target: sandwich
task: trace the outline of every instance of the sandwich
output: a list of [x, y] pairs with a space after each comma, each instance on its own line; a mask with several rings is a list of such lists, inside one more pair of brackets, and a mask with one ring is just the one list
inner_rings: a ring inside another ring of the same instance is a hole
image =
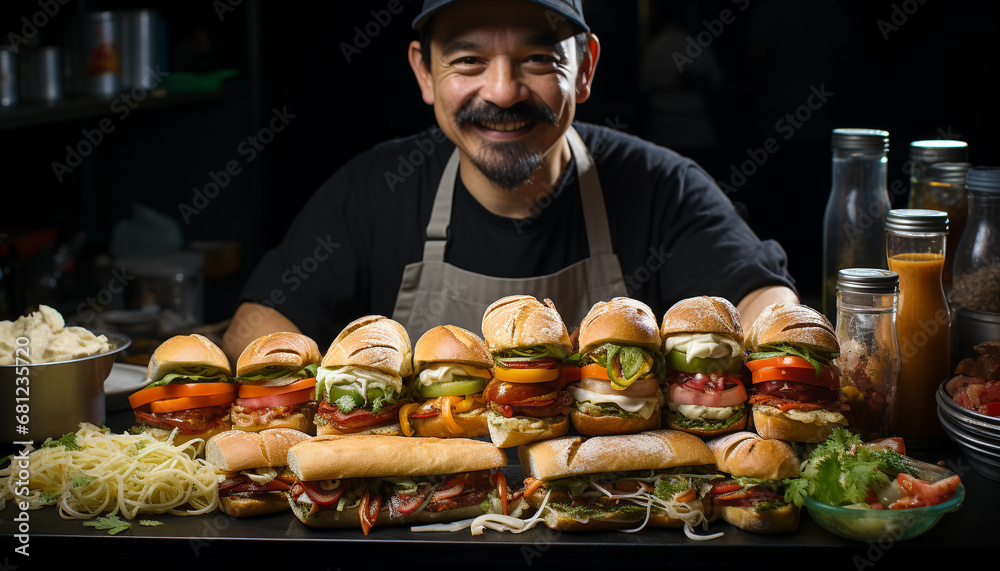
[[684, 528], [692, 536], [694, 527], [714, 520], [711, 501], [707, 496], [713, 480], [719, 478], [714, 466], [715, 459], [703, 440], [693, 435], [676, 430], [660, 429], [640, 433], [589, 437], [565, 436], [519, 447], [518, 454], [521, 465], [527, 475], [523, 483], [523, 498], [535, 511], [534, 520], [543, 522], [549, 528], [568, 531], [587, 531], [613, 529], [632, 532], [645, 527]]
[[155, 349], [147, 364], [147, 383], [144, 388], [130, 395], [129, 400], [137, 422], [130, 432], [149, 434], [160, 441], [168, 441], [173, 433], [172, 444], [178, 445], [193, 441], [196, 450], [199, 454], [206, 440], [218, 433], [231, 429], [230, 410], [236, 395], [236, 387], [228, 359], [219, 346], [200, 334], [172, 336]]
[[751, 326], [746, 338], [747, 368], [751, 371], [752, 393], [749, 399], [755, 431], [763, 437], [802, 443], [818, 443], [825, 440], [835, 426], [849, 424], [842, 413], [848, 408], [839, 402], [840, 374], [834, 360], [839, 354], [840, 347], [835, 331], [825, 316], [810, 307], [799, 304], [772, 304], [764, 309]]
[[483, 337], [493, 358], [493, 379], [484, 390], [483, 396], [487, 406], [487, 424], [492, 442], [503, 449], [566, 434], [569, 428], [569, 415], [573, 399], [565, 389], [561, 374], [565, 360], [573, 350], [573, 345], [563, 320], [550, 300], [540, 301], [528, 295], [516, 295], [502, 298], [491, 304], [484, 313], [482, 324]]
[[581, 380], [568, 386], [567, 390], [574, 400], [574, 408], [570, 414], [571, 422], [578, 433], [585, 435], [620, 434], [656, 429], [661, 427], [661, 408], [665, 399], [659, 385], [663, 374], [663, 355], [660, 351], [661, 338], [656, 317], [645, 303], [630, 298], [618, 297], [606, 302], [595, 303], [580, 325], [578, 362]]
[[348, 324], [332, 342], [321, 362], [317, 374], [315, 397], [318, 405], [314, 420], [317, 435], [358, 433], [401, 434], [399, 411], [404, 386], [412, 374], [412, 350], [408, 334], [401, 324], [384, 316], [370, 315], [359, 318]]
[[230, 414], [233, 428], [249, 431], [283, 427], [313, 434], [315, 428], [313, 420], [316, 407], [314, 392], [317, 370], [322, 357], [316, 342], [303, 334], [291, 332], [276, 332], [259, 337], [248, 345], [238, 359], [236, 367], [237, 398], [233, 403]]
[[712, 501], [719, 518], [743, 530], [766, 534], [789, 533], [797, 530], [799, 519], [799, 508], [784, 500], [784, 479], [800, 477], [800, 461], [792, 447], [784, 441], [763, 438], [753, 432], [741, 431], [707, 440], [707, 445], [714, 455], [716, 467], [728, 476], [714, 482], [711, 489]]
[[373, 434], [317, 436], [291, 447], [287, 455], [288, 463], [296, 478], [288, 500], [294, 514], [305, 525], [318, 528], [360, 528], [366, 536], [373, 526], [453, 522], [492, 513], [505, 514], [512, 496], [500, 467], [507, 464], [506, 454], [489, 442], [465, 438], [410, 437]]
[[667, 401], [665, 413], [666, 426], [708, 438], [746, 428], [748, 419], [746, 381], [742, 357], [743, 331], [740, 316], [735, 306], [725, 298], [710, 296], [699, 296], [678, 301], [664, 315], [660, 330], [662, 336], [666, 370], [663, 381], [663, 388]]
[[488, 435], [485, 403], [481, 394], [492, 377], [492, 358], [483, 340], [474, 333], [454, 325], [440, 325], [423, 333], [414, 346], [413, 353], [414, 378], [409, 387], [408, 397], [414, 401], [400, 406], [399, 420], [403, 435], [443, 437], [479, 437]]
[[216, 434], [207, 441], [205, 449], [205, 460], [215, 466], [220, 474], [218, 485], [220, 507], [223, 512], [232, 517], [249, 517], [289, 510], [288, 493], [294, 480], [294, 475], [287, 467], [287, 453], [290, 448], [310, 437], [307, 433], [289, 428], [267, 428], [256, 431], [232, 430]]

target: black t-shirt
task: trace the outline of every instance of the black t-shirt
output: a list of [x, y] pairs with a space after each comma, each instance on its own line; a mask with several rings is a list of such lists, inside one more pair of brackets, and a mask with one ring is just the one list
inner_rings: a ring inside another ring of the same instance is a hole
[[[349, 161], [317, 190], [294, 220], [282, 242], [263, 256], [243, 289], [242, 299], [271, 305], [324, 347], [351, 321], [368, 313], [391, 316], [405, 265], [422, 260], [425, 232], [438, 183], [454, 145], [435, 127], [410, 137], [385, 142]], [[614, 252], [619, 258], [629, 296], [646, 302], [659, 317], [677, 300], [697, 295], [718, 295], [737, 303], [749, 292], [765, 285], [794, 285], [787, 272], [785, 252], [777, 242], [759, 240], [711, 178], [693, 162], [669, 150], [609, 128], [577, 123], [576, 127], [593, 156], [602, 187]], [[457, 177], [444, 261], [460, 268], [497, 277], [518, 278], [550, 274], [589, 256], [575, 163], [569, 164], [554, 191], [532, 205], [532, 217], [512, 220], [491, 213], [475, 200]]]

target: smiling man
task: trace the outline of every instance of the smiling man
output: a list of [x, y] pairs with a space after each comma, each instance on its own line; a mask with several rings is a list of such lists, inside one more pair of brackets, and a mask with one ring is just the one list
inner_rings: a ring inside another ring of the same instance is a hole
[[[264, 256], [250, 278], [223, 345], [234, 356], [257, 336], [276, 330], [303, 331], [324, 346], [351, 320], [366, 314], [390, 315], [404, 325], [413, 341], [434, 325], [451, 324], [478, 332], [486, 306], [503, 296], [521, 294], [551, 299], [572, 331], [596, 302], [627, 295], [645, 302], [660, 316], [677, 300], [698, 295], [719, 295], [737, 304], [747, 325], [768, 303], [798, 301], [781, 246], [755, 236], [711, 178], [692, 160], [619, 131], [576, 121], [576, 109], [591, 96], [602, 47], [583, 16], [582, 0], [426, 0], [412, 25], [420, 34], [406, 52], [424, 102], [432, 106], [437, 125], [419, 134], [382, 143], [343, 166], [314, 194], [279, 245]], [[304, 267], [318, 235], [337, 245], [329, 257], [292, 282], [281, 277], [294, 267]], [[401, 175], [399, 159], [407, 156], [411, 168]]]

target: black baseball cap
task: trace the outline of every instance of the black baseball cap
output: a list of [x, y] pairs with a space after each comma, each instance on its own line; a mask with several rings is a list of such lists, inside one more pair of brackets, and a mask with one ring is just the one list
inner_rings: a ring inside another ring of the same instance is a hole
[[[543, 6], [564, 17], [588, 33], [590, 29], [585, 21], [582, 8], [583, 0], [526, 0]], [[454, 3], [459, 0], [424, 0], [421, 11], [413, 21], [412, 25], [413, 29], [418, 30], [427, 22], [434, 13], [446, 6]]]

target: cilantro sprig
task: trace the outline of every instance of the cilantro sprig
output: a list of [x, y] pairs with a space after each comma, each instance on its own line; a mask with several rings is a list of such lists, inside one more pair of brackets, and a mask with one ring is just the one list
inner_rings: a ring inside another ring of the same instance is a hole
[[800, 507], [804, 504], [804, 498], [808, 496], [819, 502], [835, 506], [864, 503], [870, 490], [879, 490], [889, 486], [892, 480], [901, 472], [912, 473], [908, 458], [890, 449], [878, 449], [865, 446], [860, 437], [843, 427], [836, 427], [826, 441], [816, 446], [806, 457], [802, 463], [799, 477], [785, 480], [786, 488], [785, 501]]

